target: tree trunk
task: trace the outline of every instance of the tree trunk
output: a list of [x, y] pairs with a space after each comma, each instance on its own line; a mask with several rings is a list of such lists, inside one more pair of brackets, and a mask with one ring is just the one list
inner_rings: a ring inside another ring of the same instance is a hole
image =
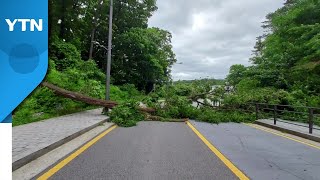
[[92, 59], [93, 53], [94, 40], [96, 28], [93, 28], [91, 34], [90, 48], [89, 53], [89, 60]]
[[107, 101], [90, 97], [82, 94], [66, 90], [56, 86], [47, 82], [42, 82], [41, 85], [50, 89], [56, 94], [61, 96], [67, 98], [82, 102], [92, 105], [100, 106], [104, 107], [111, 108], [117, 105], [118, 105], [118, 103], [113, 101]]
[[59, 36], [62, 40], [64, 38], [65, 34], [65, 29], [66, 21], [65, 23], [66, 16], [65, 18], [66, 4], [66, 0], [62, 0], [61, 3], [62, 3], [60, 11], [61, 11], [60, 14], [61, 12], [60, 21], [61, 19], [60, 28]]
[[53, 8], [53, 4], [52, 0], [49, 0], [48, 5], [48, 15], [49, 13], [48, 18], [48, 39], [51, 40], [51, 38], [53, 30], [52, 23], [53, 25], [53, 16], [52, 12], [54, 7]]
[[[94, 98], [78, 93], [66, 90], [47, 82], [43, 82], [40, 84], [44, 87], [46, 87], [53, 91], [54, 93], [60, 96], [74, 100], [86, 103], [92, 105], [100, 106], [108, 108], [112, 108], [117, 105], [118, 105], [118, 103], [114, 101], [108, 101]], [[152, 108], [142, 107], [137, 107], [138, 110], [146, 113], [153, 114], [156, 110]]]
[[94, 43], [93, 44], [95, 37], [95, 33], [97, 29], [98, 25], [98, 18], [99, 14], [103, 13], [101, 12], [102, 10], [102, 3], [99, 3], [99, 7], [97, 7], [97, 9], [94, 15], [93, 30], [92, 28], [91, 35], [90, 47], [89, 54], [89, 59], [92, 59], [93, 55]]

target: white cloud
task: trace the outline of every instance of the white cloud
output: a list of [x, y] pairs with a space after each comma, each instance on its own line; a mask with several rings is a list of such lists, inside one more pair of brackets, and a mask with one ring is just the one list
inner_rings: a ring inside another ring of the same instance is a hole
[[263, 31], [260, 23], [264, 21], [267, 14], [274, 11], [282, 6], [283, 1], [275, 0], [202, 0], [196, 1], [192, 0], [157, 0], [158, 10], [149, 21], [149, 26], [162, 28], [171, 32], [173, 36], [172, 42], [174, 52], [176, 53], [178, 61], [184, 64], [175, 64], [172, 70], [172, 74], [175, 80], [182, 79], [197, 79], [201, 77], [208, 77], [223, 78], [227, 75], [229, 68], [232, 64], [240, 64], [249, 65], [249, 59], [257, 36], [262, 35]]

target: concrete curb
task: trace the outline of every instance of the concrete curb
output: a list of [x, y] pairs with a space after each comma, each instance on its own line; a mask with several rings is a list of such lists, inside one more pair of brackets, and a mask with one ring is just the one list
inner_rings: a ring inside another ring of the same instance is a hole
[[290, 134], [304, 138], [310, 140], [315, 141], [320, 143], [320, 137], [318, 137], [313, 135], [300, 132], [294, 130], [288, 129], [274, 125], [273, 125], [259, 121], [255, 121], [255, 125], [256, 124], [270, 128], [284, 132]]
[[96, 127], [105, 123], [108, 122], [109, 118], [106, 119], [95, 124], [79, 131], [71, 135], [52, 144], [44, 148], [39, 150], [20, 159], [12, 163], [12, 171], [14, 171], [25, 165], [34, 160], [49, 152], [66, 143], [95, 128]]

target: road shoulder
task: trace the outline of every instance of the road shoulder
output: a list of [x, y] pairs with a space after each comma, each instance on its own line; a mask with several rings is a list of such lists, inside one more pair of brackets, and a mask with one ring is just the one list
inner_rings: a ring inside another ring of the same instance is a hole
[[100, 125], [89, 131], [79, 136], [59, 147], [53, 150], [34, 160], [18, 169], [14, 171], [13, 172], [13, 179], [26, 180], [32, 179], [33, 178], [42, 172], [51, 167], [64, 158], [97, 136], [108, 129], [113, 125], [109, 123], [105, 123], [101, 125]]

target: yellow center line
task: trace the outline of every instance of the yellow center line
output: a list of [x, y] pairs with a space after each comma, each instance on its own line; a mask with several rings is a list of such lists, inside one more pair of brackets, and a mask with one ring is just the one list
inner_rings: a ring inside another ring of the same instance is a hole
[[193, 131], [208, 147], [227, 167], [241, 180], [249, 180], [249, 178], [241, 171], [229, 160], [216, 148], [196, 129], [188, 120], [186, 123]]
[[118, 126], [114, 125], [87, 143], [79, 149], [63, 160], [61, 161], [56, 165], [48, 171], [42, 175], [38, 178], [36, 179], [39, 180], [45, 180], [49, 178], [57, 172], [74, 159], [90, 147], [97, 142], [106, 135], [117, 127]]
[[258, 126], [253, 124], [244, 123], [245, 125], [261, 130], [272, 134], [286, 138], [296, 142], [298, 142], [311, 147], [318, 149], [320, 149], [320, 147], [301, 140], [299, 140], [295, 138], [288, 136], [282, 133], [279, 133], [272, 131], [269, 130]]

